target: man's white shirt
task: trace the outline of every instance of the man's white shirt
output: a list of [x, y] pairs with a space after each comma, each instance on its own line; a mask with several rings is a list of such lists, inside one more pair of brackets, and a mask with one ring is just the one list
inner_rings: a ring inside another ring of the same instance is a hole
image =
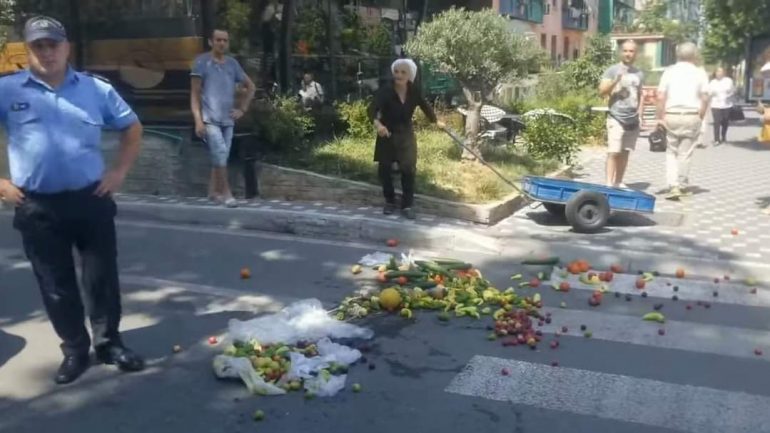
[[666, 94], [666, 111], [698, 112], [701, 108], [702, 100], [703, 95], [707, 95], [709, 91], [709, 79], [706, 71], [702, 68], [688, 62], [679, 62], [666, 69], [661, 78], [658, 88], [658, 92]]

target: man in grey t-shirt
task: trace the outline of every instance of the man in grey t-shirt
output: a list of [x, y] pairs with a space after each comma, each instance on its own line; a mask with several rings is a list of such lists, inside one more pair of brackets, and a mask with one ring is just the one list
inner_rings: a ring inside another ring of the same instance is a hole
[[604, 72], [599, 88], [600, 96], [609, 96], [609, 111], [607, 120], [608, 142], [608, 155], [606, 168], [607, 186], [614, 187], [626, 188], [623, 179], [627, 166], [630, 151], [635, 149], [636, 144], [640, 131], [640, 118], [641, 114], [643, 75], [641, 71], [633, 65], [637, 55], [637, 44], [630, 39], [621, 45], [621, 62], [611, 66]]
[[[212, 167], [209, 186], [209, 199], [220, 201], [229, 207], [236, 207], [236, 202], [232, 195], [227, 178], [227, 162], [232, 142], [235, 122], [243, 116], [247, 109], [256, 89], [255, 85], [235, 59], [225, 55], [229, 46], [229, 36], [226, 30], [214, 30], [210, 39], [211, 51], [196, 57], [191, 72], [191, 108], [195, 122], [196, 135], [207, 142], [211, 155]], [[243, 85], [246, 89], [247, 95], [241, 102], [240, 106], [236, 108], [236, 85]]]

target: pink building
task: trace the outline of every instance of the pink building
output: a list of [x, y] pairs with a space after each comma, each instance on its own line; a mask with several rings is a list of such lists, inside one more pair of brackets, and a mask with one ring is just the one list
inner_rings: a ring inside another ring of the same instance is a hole
[[527, 34], [539, 41], [541, 47], [549, 53], [555, 65], [567, 60], [572, 60], [580, 56], [584, 50], [589, 36], [598, 33], [599, 11], [598, 0], [492, 0], [492, 7], [510, 19], [510, 26], [515, 31]]

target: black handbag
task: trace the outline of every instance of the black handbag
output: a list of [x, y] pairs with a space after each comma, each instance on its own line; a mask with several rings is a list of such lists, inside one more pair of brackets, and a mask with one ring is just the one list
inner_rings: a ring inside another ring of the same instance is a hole
[[649, 136], [648, 140], [649, 142], [651, 152], [665, 152], [667, 148], [667, 144], [666, 131], [664, 127], [658, 126]]
[[735, 105], [733, 105], [729, 110], [729, 120], [732, 121], [741, 121], [745, 120], [745, 115], [744, 115], [742, 107]]

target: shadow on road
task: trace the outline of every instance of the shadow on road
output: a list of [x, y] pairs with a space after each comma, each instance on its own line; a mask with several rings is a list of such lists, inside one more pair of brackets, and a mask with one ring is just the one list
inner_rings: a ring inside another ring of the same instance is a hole
[[7, 362], [23, 350], [26, 345], [26, 340], [23, 338], [16, 335], [10, 334], [0, 329], [0, 369]]

